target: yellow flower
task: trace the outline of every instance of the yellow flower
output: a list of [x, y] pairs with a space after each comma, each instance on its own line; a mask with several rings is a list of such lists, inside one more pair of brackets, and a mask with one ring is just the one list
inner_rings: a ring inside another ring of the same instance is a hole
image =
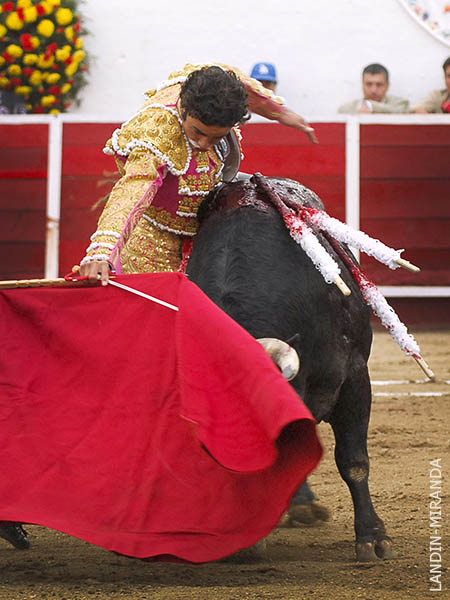
[[22, 71], [21, 67], [19, 65], [13, 64], [7, 68], [9, 74], [14, 77], [21, 75]]
[[73, 60], [79, 63], [83, 61], [86, 55], [86, 52], [83, 50], [76, 50], [73, 54]]
[[0, 39], [4, 37], [8, 30], [7, 29], [3, 24], [0, 24]]
[[10, 82], [10, 81], [7, 77], [0, 75], [0, 87], [5, 88]]
[[54, 56], [50, 56], [49, 58], [45, 58], [45, 57], [44, 53], [39, 55], [38, 65], [40, 68], [44, 68], [45, 69], [50, 67], [54, 65], [55, 60]]
[[50, 2], [53, 6], [55, 8], [59, 7], [61, 3], [61, 0], [50, 0]]
[[31, 93], [32, 89], [31, 86], [21, 85], [23, 86], [18, 86], [15, 88], [15, 92], [18, 94], [25, 96], [27, 96]]
[[60, 112], [60, 110], [58, 109], [51, 109], [50, 112], [50, 114], [59, 114]]
[[43, 96], [41, 100], [41, 104], [46, 107], [51, 106], [55, 103], [56, 99], [57, 98], [53, 95], [46, 95], [48, 96]]
[[69, 77], [71, 77], [77, 72], [78, 68], [78, 63], [74, 61], [69, 65], [68, 65], [66, 69], [65, 70], [66, 75]]
[[32, 3], [31, 4], [31, 0], [17, 0], [17, 7], [19, 8], [23, 8], [25, 9], [30, 7]]
[[46, 13], [46, 14], [50, 14], [53, 10], [53, 7], [51, 3], [46, 0], [42, 0], [40, 3], [41, 5], [44, 9]]
[[6, 62], [4, 58], [0, 55], [0, 67], [2, 67], [5, 62]]
[[43, 71], [45, 72], [42, 72], [42, 79], [43, 81], [47, 81], [49, 74], [47, 71]]
[[54, 84], [58, 82], [60, 80], [61, 76], [59, 73], [50, 73], [47, 78], [48, 83], [53, 85]]
[[64, 31], [65, 31], [66, 38], [70, 41], [72, 41], [74, 36], [74, 30], [72, 26], [67, 26], [69, 27], [66, 27]]
[[37, 20], [38, 14], [37, 10], [35, 6], [30, 6], [32, 7], [24, 9], [25, 21], [28, 23], [33, 22]]
[[40, 45], [40, 41], [38, 37], [36, 36], [32, 36], [31, 41], [31, 43], [34, 49], [38, 48]]
[[59, 8], [56, 12], [55, 16], [57, 21], [60, 26], [65, 26], [72, 22], [73, 18], [73, 14], [72, 11], [68, 8]]
[[76, 43], [75, 41], [75, 46], [78, 50], [79, 49], [83, 48], [84, 44], [84, 43], [82, 38], [77, 38]]
[[61, 48], [56, 50], [56, 60], [60, 62], [64, 62], [70, 56], [71, 52], [71, 47], [70, 45], [66, 45]]
[[11, 12], [6, 19], [6, 24], [9, 29], [14, 30], [20, 30], [24, 27], [22, 26], [24, 25], [22, 21], [19, 17], [17, 12]]
[[33, 86], [38, 87], [41, 85], [43, 77], [41, 71], [35, 69], [29, 78], [30, 82]]
[[61, 88], [61, 93], [63, 94], [67, 94], [69, 92], [72, 87], [72, 85], [68, 83], [65, 83]]
[[0, 7], [0, 15], [3, 11], [3, 8], [1, 4]]
[[33, 53], [25, 54], [25, 55], [23, 59], [23, 63], [28, 66], [30, 66], [34, 64], [38, 61], [38, 55], [37, 55]]
[[26, 105], [27, 111], [31, 111], [33, 107], [31, 104], [28, 104]]
[[23, 53], [23, 49], [19, 46], [15, 44], [9, 44], [11, 45], [7, 46], [6, 51], [11, 55], [17, 58], [21, 57]]
[[48, 19], [44, 19], [38, 24], [37, 29], [40, 34], [46, 37], [50, 37], [54, 34], [55, 27], [54, 23], [50, 20]]

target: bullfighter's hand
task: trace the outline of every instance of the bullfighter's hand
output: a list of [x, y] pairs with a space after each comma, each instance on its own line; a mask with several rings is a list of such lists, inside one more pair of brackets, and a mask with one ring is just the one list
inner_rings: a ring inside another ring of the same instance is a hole
[[278, 120], [281, 124], [298, 129], [304, 132], [309, 138], [312, 143], [317, 144], [319, 143], [315, 133], [315, 131], [305, 119], [296, 113], [288, 109], [286, 109], [279, 115]]
[[81, 265], [80, 270], [80, 275], [88, 277], [89, 281], [94, 282], [98, 282], [100, 279], [102, 285], [105, 286], [108, 284], [110, 272], [110, 267], [108, 262], [103, 260], [94, 260]]

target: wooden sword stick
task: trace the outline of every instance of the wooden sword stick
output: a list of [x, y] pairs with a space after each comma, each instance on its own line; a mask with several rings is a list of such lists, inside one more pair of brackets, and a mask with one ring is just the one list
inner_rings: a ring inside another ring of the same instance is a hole
[[86, 280], [67, 280], [63, 278], [56, 278], [54, 279], [34, 279], [12, 280], [6, 280], [0, 281], [0, 289], [28, 288], [41, 287], [66, 286], [83, 285], [88, 285], [91, 283]]
[[[95, 285], [96, 284], [86, 279], [78, 280], [67, 280], [64, 278], [58, 278], [54, 279], [40, 279], [8, 280], [0, 281], [0, 289], [34, 288], [39, 287], [47, 287], [64, 286], [66, 287]], [[127, 291], [142, 297], [146, 299], [176, 311], [179, 311], [178, 307], [157, 298], [125, 285], [119, 283], [113, 280], [113, 276], [110, 276], [109, 280], [109, 284]], [[73, 272], [80, 270], [74, 267]]]

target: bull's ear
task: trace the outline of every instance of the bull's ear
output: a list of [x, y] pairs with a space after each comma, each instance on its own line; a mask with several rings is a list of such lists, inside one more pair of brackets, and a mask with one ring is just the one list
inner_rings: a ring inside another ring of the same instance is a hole
[[300, 336], [298, 332], [288, 339], [284, 340], [285, 342], [291, 346], [295, 345], [296, 344], [300, 341]]

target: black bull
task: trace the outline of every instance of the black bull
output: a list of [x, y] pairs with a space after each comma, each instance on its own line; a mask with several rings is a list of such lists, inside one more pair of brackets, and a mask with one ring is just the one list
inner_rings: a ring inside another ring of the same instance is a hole
[[393, 557], [391, 540], [387, 537], [384, 523], [377, 515], [372, 504], [368, 483], [369, 467], [367, 436], [371, 404], [371, 389], [367, 364], [372, 340], [369, 309], [362, 299], [359, 289], [346, 268], [323, 235], [316, 233], [321, 243], [341, 266], [341, 276], [353, 292], [347, 298], [333, 285], [327, 284], [302, 249], [291, 237], [280, 215], [268, 198], [271, 188], [282, 197], [322, 209], [321, 200], [311, 191], [293, 180], [267, 179], [257, 176], [250, 179], [227, 184], [205, 201], [199, 216], [201, 223], [187, 268], [188, 276], [218, 305], [256, 338], [273, 337], [290, 342], [300, 357], [301, 369], [291, 383], [318, 421], [323, 420], [331, 424], [335, 437], [335, 460], [340, 473], [350, 490], [354, 505], [357, 560], [365, 560]]

